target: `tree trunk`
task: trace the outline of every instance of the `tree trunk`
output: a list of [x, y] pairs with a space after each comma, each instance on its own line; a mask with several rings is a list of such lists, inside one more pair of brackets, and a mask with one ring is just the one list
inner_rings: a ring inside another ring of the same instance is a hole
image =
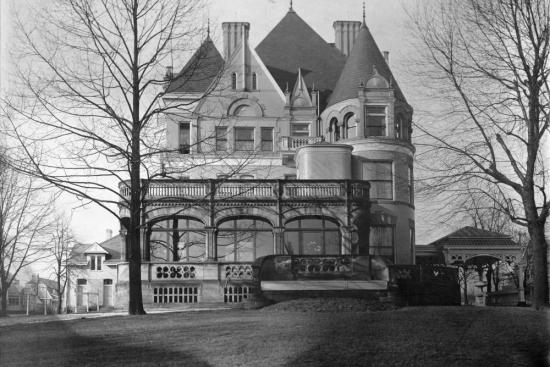
[[547, 245], [544, 234], [544, 224], [537, 223], [529, 226], [529, 231], [533, 247], [534, 282], [534, 293], [531, 297], [532, 306], [536, 309], [542, 309], [546, 303], [548, 305], [548, 275], [547, 252]]
[[6, 285], [2, 283], [2, 287], [0, 291], [1, 303], [0, 312], [0, 316], [6, 316], [8, 312], [7, 313], [8, 297], [8, 289]]

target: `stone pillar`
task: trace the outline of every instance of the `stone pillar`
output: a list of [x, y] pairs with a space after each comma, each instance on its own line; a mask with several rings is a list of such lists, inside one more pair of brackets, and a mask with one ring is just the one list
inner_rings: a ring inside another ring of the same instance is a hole
[[206, 260], [210, 262], [212, 261], [216, 261], [217, 257], [216, 240], [215, 242], [216, 232], [216, 228], [214, 227], [205, 227], [206, 235], [206, 246], [205, 250]]
[[274, 254], [284, 254], [284, 227], [273, 227], [274, 248]]

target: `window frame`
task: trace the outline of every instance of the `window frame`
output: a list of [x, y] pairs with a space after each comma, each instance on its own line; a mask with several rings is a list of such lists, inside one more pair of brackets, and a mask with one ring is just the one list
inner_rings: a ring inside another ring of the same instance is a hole
[[[364, 110], [365, 108], [365, 137], [386, 137], [388, 133], [388, 105], [365, 105]], [[382, 117], [383, 115], [383, 125], [378, 125], [370, 124], [369, 116]], [[377, 108], [384, 108], [384, 113], [369, 113], [369, 109], [374, 109]], [[371, 129], [381, 129], [382, 134], [370, 134], [369, 131]]]
[[[255, 143], [254, 134], [255, 136], [255, 128], [246, 126], [235, 126], [234, 129], [234, 151], [241, 151], [245, 152], [254, 151]], [[245, 139], [240, 138], [239, 132], [245, 132], [245, 131], [249, 132], [251, 138]]]
[[[310, 137], [311, 131], [311, 124], [306, 122], [299, 122], [297, 123], [291, 123], [290, 126], [290, 136], [295, 137]], [[305, 134], [305, 130], [303, 128], [307, 126], [307, 134]], [[297, 127], [303, 127], [301, 128], [303, 129], [297, 129]]]
[[[178, 140], [178, 145], [179, 149], [178, 150], [180, 154], [189, 154], [190, 152], [191, 140], [191, 123], [187, 121], [184, 121], [179, 123]], [[186, 129], [187, 131], [187, 141], [182, 141], [186, 139], [184, 139], [183, 133]]]
[[[363, 162], [363, 179], [368, 181], [371, 185], [371, 189], [369, 193], [370, 200], [395, 200], [395, 171], [394, 162], [390, 160], [367, 160]], [[366, 172], [370, 171], [365, 167], [369, 164], [389, 164], [390, 170], [390, 179], [370, 179], [366, 177]], [[388, 183], [389, 181], [390, 187], [391, 197], [383, 197], [373, 196], [372, 188], [377, 183]]]
[[[273, 234], [273, 229], [271, 223], [263, 218], [251, 217], [235, 217], [224, 220], [217, 225], [216, 242], [216, 257], [217, 261], [222, 263], [243, 262], [253, 262], [257, 258], [258, 248], [257, 232]], [[243, 240], [239, 236], [244, 232], [250, 232], [255, 234], [251, 237], [252, 243], [252, 260], [243, 260], [239, 258], [240, 253], [238, 248], [239, 240]], [[239, 227], [238, 221], [249, 220], [253, 221], [253, 227]], [[224, 236], [231, 237], [231, 243], [226, 245], [220, 245], [219, 239]], [[230, 251], [222, 256], [220, 256], [219, 246], [227, 246]], [[262, 223], [265, 227], [258, 228], [256, 223]], [[271, 244], [271, 254], [275, 254], [272, 242]], [[230, 260], [225, 258], [232, 256]], [[232, 225], [227, 226], [228, 222]], [[231, 248], [228, 247], [232, 244]]]
[[237, 74], [236, 72], [232, 72], [231, 77], [231, 89], [233, 90], [237, 90]]
[[[260, 147], [261, 151], [269, 152], [273, 152], [274, 148], [274, 128], [272, 127], [261, 127], [260, 130], [260, 136], [261, 140]], [[264, 139], [264, 132], [269, 132], [268, 137], [271, 139], [269, 140]], [[269, 144], [271, 145], [268, 149], [267, 145]]]
[[[289, 220], [285, 224], [283, 243], [284, 243], [283, 250], [284, 254], [303, 256], [313, 255], [314, 256], [337, 256], [342, 254], [342, 237], [340, 224], [336, 221], [326, 217], [309, 217], [300, 217]], [[304, 239], [304, 233], [321, 232], [321, 250], [319, 254], [304, 253], [305, 246]], [[327, 254], [327, 233], [336, 233], [338, 240], [338, 254]], [[287, 245], [287, 236], [293, 233], [298, 233], [298, 255], [291, 252], [291, 247]], [[303, 220], [313, 220], [311, 219], [320, 220], [322, 224], [321, 228], [317, 227], [308, 227], [307, 225], [303, 225]], [[328, 227], [326, 224], [327, 222], [332, 224], [337, 227]], [[288, 227], [294, 223], [297, 223], [298, 227]]]
[[[395, 261], [395, 248], [396, 226], [393, 224], [371, 224], [369, 231], [369, 256], [387, 256], [391, 257], [392, 261]], [[372, 236], [374, 228], [387, 228], [391, 229], [391, 244], [389, 245], [378, 246], [374, 246]], [[391, 254], [387, 255], [384, 251], [378, 252], [374, 251], [375, 248], [384, 249], [391, 249]]]
[[257, 80], [257, 76], [256, 72], [253, 72], [252, 75], [252, 90], [256, 91], [257, 90], [258, 90]]
[[[228, 147], [227, 143], [228, 141], [227, 136], [228, 132], [228, 128], [225, 126], [216, 126], [215, 129], [215, 151], [223, 152], [221, 151], [227, 151]], [[223, 150], [222, 148], [222, 144], [224, 145]]]

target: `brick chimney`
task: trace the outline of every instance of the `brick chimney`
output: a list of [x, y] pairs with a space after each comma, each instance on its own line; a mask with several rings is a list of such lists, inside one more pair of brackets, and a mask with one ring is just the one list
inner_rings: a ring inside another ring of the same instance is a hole
[[250, 26], [250, 24], [246, 22], [222, 22], [223, 38], [223, 49], [224, 59], [227, 61], [239, 44], [244, 39], [248, 42], [248, 37]]
[[332, 24], [335, 31], [335, 46], [346, 56], [348, 56], [352, 50], [355, 39], [360, 30], [362, 23], [358, 21], [336, 21]]

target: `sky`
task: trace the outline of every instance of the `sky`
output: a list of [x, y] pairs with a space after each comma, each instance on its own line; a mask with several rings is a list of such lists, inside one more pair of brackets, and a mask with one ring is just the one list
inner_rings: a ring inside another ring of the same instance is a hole
[[[204, 20], [210, 19], [212, 36], [217, 46], [221, 51], [221, 26], [222, 22], [242, 21], [250, 23], [250, 42], [253, 47], [257, 46], [276, 24], [282, 19], [289, 9], [289, 0], [209, 0], [203, 14]], [[401, 63], [407, 60], [405, 51], [408, 47], [406, 30], [403, 25], [406, 21], [406, 14], [403, 8], [401, 0], [369, 0], [365, 2], [366, 8], [366, 21], [381, 50], [390, 50], [390, 60], [396, 79], [400, 81], [399, 72], [402, 68]], [[293, 10], [328, 42], [334, 42], [334, 31], [332, 25], [335, 20], [362, 20], [363, 0], [293, 0]], [[106, 231], [111, 229], [115, 235], [119, 231], [119, 226], [115, 218], [100, 208], [90, 205], [85, 208], [71, 209], [80, 203], [74, 201], [65, 205], [73, 215], [72, 226], [78, 240], [89, 243], [103, 241], [106, 237]], [[419, 231], [417, 242], [425, 244], [424, 235], [425, 231]], [[407, 96], [407, 84], [399, 83]], [[173, 65], [176, 71], [182, 66]]]
[[[415, 0], [366, 0], [365, 4], [366, 12], [366, 22], [380, 49], [390, 51], [390, 64], [393, 74], [411, 105], [417, 110], [423, 102], [419, 93], [407, 74], [412, 47], [411, 37], [406, 25], [408, 17], [404, 8], [414, 6]], [[221, 48], [221, 22], [242, 21], [250, 23], [250, 42], [253, 47], [257, 46], [268, 33], [285, 15], [289, 11], [290, 0], [205, 0], [207, 5], [202, 14], [204, 24], [209, 18], [211, 27], [211, 35], [220, 50]], [[362, 20], [363, 0], [293, 0], [293, 10], [328, 42], [334, 42], [333, 22], [339, 20]], [[91, 204], [82, 208], [81, 203], [67, 196], [60, 205], [66, 213], [72, 215], [72, 228], [78, 240], [86, 243], [101, 242], [106, 239], [106, 231], [111, 229], [115, 235], [120, 228], [117, 220], [103, 209]], [[450, 232], [450, 229], [441, 229], [434, 231], [428, 223], [423, 223], [417, 209], [417, 243], [423, 244], [435, 239], [441, 235]], [[10, 1], [17, 7], [30, 6], [38, 6], [46, 0], [0, 0], [4, 4]], [[173, 65], [176, 72], [182, 65]], [[5, 71], [5, 61], [1, 70]], [[1, 32], [5, 36], [5, 28]]]

